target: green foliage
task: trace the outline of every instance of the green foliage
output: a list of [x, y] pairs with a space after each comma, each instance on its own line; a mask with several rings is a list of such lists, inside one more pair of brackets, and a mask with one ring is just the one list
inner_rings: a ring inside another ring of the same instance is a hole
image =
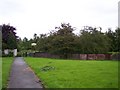
[[[81, 30], [80, 31], [79, 35], [74, 34], [73, 31], [76, 29], [73, 27], [68, 23], [69, 24], [62, 23], [60, 27], [55, 27], [55, 30], [54, 30], [47, 34], [40, 34], [40, 36], [39, 36], [36, 34], [34, 34], [33, 39], [28, 40], [26, 37], [22, 40], [19, 40], [19, 50], [31, 50], [35, 51], [44, 52], [50, 53], [57, 54], [61, 55], [62, 58], [68, 58], [68, 56], [72, 56], [70, 55], [74, 53], [78, 53], [95, 54], [102, 53], [115, 52], [119, 52], [120, 50], [120, 30], [119, 28], [114, 31], [114, 32], [110, 29], [105, 33], [102, 32], [102, 28], [101, 27], [95, 28], [97, 27], [83, 26], [85, 27]], [[36, 43], [37, 45], [35, 46], [31, 46], [31, 43]]]
[[86, 29], [83, 29], [81, 32], [80, 38], [79, 41], [80, 41], [81, 53], [92, 53], [90, 54], [95, 53], [107, 53], [109, 50], [110, 45], [109, 44], [109, 38], [104, 34], [100, 32], [102, 31], [98, 31], [96, 28], [92, 28], [92, 30], [91, 28], [89, 32], [88, 29], [86, 32]]
[[17, 42], [18, 36], [16, 36], [16, 32], [14, 31], [17, 29], [12, 26], [3, 24], [2, 27], [2, 47], [3, 51], [5, 49], [13, 49], [17, 48]]
[[110, 43], [111, 46], [109, 51], [112, 52], [120, 52], [120, 28], [117, 28], [114, 33], [111, 29], [108, 29], [108, 33], [107, 31], [106, 34], [110, 39], [111, 40]]
[[115, 40], [116, 42], [115, 37], [115, 32], [114, 32], [109, 28], [107, 32], [106, 33], [107, 37], [111, 40], [109, 40], [110, 45], [109, 52], [111, 52], [115, 51], [115, 46], [116, 48], [115, 44]]
[[16, 37], [12, 34], [14, 33], [9, 33], [9, 37], [7, 43], [9, 49], [13, 49], [17, 48], [17, 42]]
[[116, 43], [115, 41], [116, 46], [115, 51], [120, 52], [120, 28], [117, 28], [115, 31], [116, 37], [115, 35], [116, 39]]
[[9, 52], [9, 54], [7, 55], [6, 56], [3, 52], [2, 57], [13, 57], [13, 52]]
[[41, 52], [48, 52], [49, 46], [51, 39], [46, 36], [48, 35], [44, 34], [40, 34], [40, 37], [37, 43], [36, 49], [40, 51]]
[[42, 34], [38, 42], [37, 43], [37, 48], [39, 51], [53, 53], [58, 54], [62, 54], [64, 58], [67, 58], [68, 54], [74, 53], [75, 41], [74, 43], [75, 39], [74, 40], [75, 35], [74, 32], [73, 34], [74, 28], [71, 27], [69, 23], [67, 24], [61, 24], [61, 27], [57, 27], [54, 29], [58, 29], [58, 30], [54, 32], [54, 31], [49, 34], [51, 35], [47, 36], [46, 34], [44, 35]]
[[[57, 35], [54, 35], [52, 40], [51, 43], [52, 44], [51, 47], [52, 45], [51, 50], [53, 53], [63, 54], [67, 55], [68, 54], [74, 53], [74, 48], [75, 44], [74, 40], [75, 42], [74, 35], [72, 32], [70, 32], [68, 27], [66, 28], [63, 27], [63, 28], [57, 31], [56, 34]], [[66, 31], [68, 28], [68, 32]], [[58, 33], [61, 32], [63, 33]]]
[[118, 88], [118, 62], [116, 61], [87, 61], [69, 60], [56, 59], [40, 58], [31, 58], [27, 57], [29, 58], [25, 58], [25, 61], [30, 65], [37, 75], [41, 80], [43, 84], [46, 88]]
[[32, 39], [28, 40], [26, 37], [22, 40], [23, 39], [19, 38], [18, 43], [18, 49], [19, 51], [26, 50], [31, 50], [32, 48], [31, 43], [34, 41]]

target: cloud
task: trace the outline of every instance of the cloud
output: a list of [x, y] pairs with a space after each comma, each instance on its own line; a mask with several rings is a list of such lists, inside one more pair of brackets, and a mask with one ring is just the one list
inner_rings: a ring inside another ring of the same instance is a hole
[[15, 13], [24, 12], [22, 11], [24, 10], [22, 6], [19, 2], [15, 2], [19, 0], [1, 0], [0, 5], [0, 15], [5, 17], [6, 16], [10, 16], [11, 14], [11, 16], [15, 14]]
[[117, 6], [118, 0], [1, 0], [0, 7], [0, 24], [3, 23], [9, 23], [17, 28], [17, 32], [19, 36], [23, 38], [25, 36], [29, 38], [33, 36], [34, 33], [40, 34], [41, 33], [46, 33], [54, 29], [55, 26], [60, 26], [60, 23], [64, 22], [69, 23], [74, 27], [76, 27], [78, 31], [82, 28], [82, 26], [88, 25], [95, 26], [100, 26], [105, 28], [112, 27], [116, 27], [117, 25]]

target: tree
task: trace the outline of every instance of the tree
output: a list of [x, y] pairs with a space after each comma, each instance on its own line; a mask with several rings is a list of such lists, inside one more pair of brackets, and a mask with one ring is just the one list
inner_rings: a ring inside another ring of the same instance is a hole
[[31, 49], [31, 44], [33, 40], [31, 39], [29, 40], [25, 37], [24, 36], [22, 47], [23, 45], [23, 50], [27, 50]]
[[110, 41], [110, 47], [111, 45], [109, 52], [120, 52], [120, 28], [117, 28], [114, 32], [110, 29], [109, 28], [107, 32], [106, 33], [106, 35], [109, 37]]
[[38, 43], [36, 42], [40, 39], [39, 38], [35, 32], [33, 39], [33, 42], [36, 43]]
[[117, 28], [115, 31], [115, 43], [114, 41], [115, 45], [115, 50], [116, 52], [120, 52], [120, 28]]
[[37, 45], [36, 46], [37, 50], [39, 50], [41, 52], [48, 52], [49, 45], [48, 47], [48, 45], [50, 42], [49, 37], [48, 39], [47, 34], [40, 34], [40, 36], [38, 40], [37, 41]]
[[18, 36], [16, 36], [16, 31], [15, 33], [16, 28], [12, 26], [3, 24], [2, 27], [2, 49], [13, 49], [17, 48], [17, 42]]
[[[69, 56], [70, 55], [74, 53], [84, 53], [91, 54], [89, 53], [93, 54], [102, 53], [106, 53], [108, 52], [110, 48], [112, 43], [111, 44], [111, 39], [108, 37], [109, 35], [110, 34], [106, 35], [107, 34], [102, 32], [102, 28], [100, 27], [96, 28], [96, 27], [85, 26], [81, 31], [80, 35], [79, 36], [74, 34], [73, 31], [76, 29], [74, 28], [68, 23], [69, 24], [62, 23], [60, 27], [55, 27], [55, 30], [53, 30], [48, 34], [40, 34], [39, 38], [36, 33], [35, 35], [34, 33], [34, 37], [33, 41], [37, 40], [36, 41], [37, 43], [36, 47], [38, 51], [39, 50], [41, 52], [46, 52], [56, 54], [62, 55], [64, 58], [68, 58]], [[115, 39], [116, 41], [118, 40], [116, 39]], [[113, 36], [116, 37], [118, 36]], [[116, 32], [118, 32], [117, 30]], [[116, 33], [115, 35], [117, 35]]]
[[62, 23], [60, 27], [56, 27], [54, 28], [58, 30], [54, 31], [52, 31], [48, 34], [41, 34], [38, 41], [37, 42], [37, 49], [42, 52], [47, 52], [55, 54], [62, 54], [64, 58], [67, 58], [70, 54], [75, 52], [75, 46], [74, 48], [75, 44], [75, 34], [73, 33], [74, 29], [68, 22], [68, 24]]
[[105, 33], [110, 40], [109, 41], [110, 45], [109, 52], [111, 52], [115, 51], [116, 46], [115, 43], [116, 40], [115, 37], [116, 39], [115, 32], [112, 31], [110, 27], [106, 33]]
[[80, 40], [79, 38], [80, 43], [79, 44], [81, 45], [79, 45], [81, 49], [81, 53], [94, 53], [92, 54], [97, 53], [104, 53], [108, 52], [110, 46], [109, 45], [109, 38], [105, 35], [103, 35], [105, 34], [101, 32], [101, 27], [98, 31], [98, 28], [88, 27], [86, 28], [88, 29], [84, 28], [85, 29], [81, 30]]
[[16, 38], [12, 32], [10, 32], [8, 38], [9, 36], [7, 43], [9, 49], [16, 49], [17, 47], [17, 42]]
[[75, 37], [74, 39], [75, 35], [74, 32], [73, 34], [74, 29], [69, 23], [67, 24], [63, 23], [62, 25], [61, 23], [61, 27], [55, 27], [55, 29], [59, 29], [57, 31], [53, 33], [50, 37], [52, 38], [51, 45], [51, 50], [49, 50], [53, 53], [58, 54], [62, 54], [64, 58], [68, 58], [69, 55], [75, 52], [75, 47], [74, 49], [75, 45]]

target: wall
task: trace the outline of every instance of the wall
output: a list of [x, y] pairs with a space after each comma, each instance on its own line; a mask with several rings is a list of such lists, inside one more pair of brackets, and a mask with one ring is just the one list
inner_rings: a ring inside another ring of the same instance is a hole
[[[112, 54], [71, 54], [68, 58], [68, 59], [72, 59], [85, 60], [112, 60], [112, 56], [113, 58]], [[36, 52], [36, 53], [29, 55], [31, 56], [38, 57], [51, 58], [61, 58], [62, 55], [57, 55], [43, 52]]]

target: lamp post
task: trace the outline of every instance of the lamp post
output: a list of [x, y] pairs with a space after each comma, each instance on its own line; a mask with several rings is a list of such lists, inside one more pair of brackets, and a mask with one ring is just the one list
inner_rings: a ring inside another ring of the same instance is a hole
[[34, 43], [31, 43], [31, 47], [32, 46], [34, 51], [33, 52], [33, 57], [35, 54], [35, 46], [38, 44]]
[[31, 43], [31, 47], [32, 46], [34, 51], [35, 51], [35, 47], [37, 44], [35, 43]]

